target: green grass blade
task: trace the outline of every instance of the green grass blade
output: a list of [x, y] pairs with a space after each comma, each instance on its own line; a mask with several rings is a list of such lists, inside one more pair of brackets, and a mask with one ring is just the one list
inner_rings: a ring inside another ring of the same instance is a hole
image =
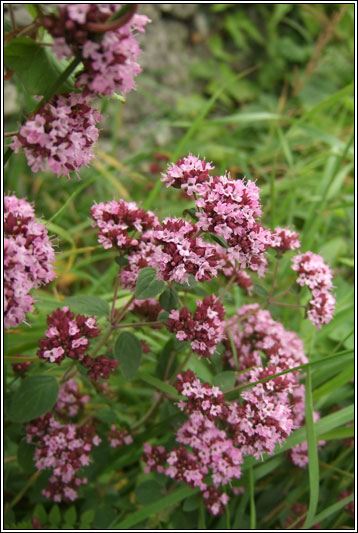
[[328, 433], [323, 433], [320, 437], [321, 439], [326, 441], [331, 440], [337, 440], [354, 437], [355, 432], [353, 426], [349, 426], [345, 427], [337, 428], [334, 430], [326, 432]]
[[319, 499], [319, 468], [318, 455], [317, 442], [313, 415], [314, 415], [313, 409], [312, 390], [311, 369], [308, 367], [307, 372], [305, 402], [305, 416], [308, 452], [308, 468], [310, 491], [309, 505], [304, 527], [307, 527], [307, 524], [315, 515]]
[[322, 398], [327, 395], [331, 392], [334, 391], [343, 385], [351, 381], [354, 376], [354, 362], [351, 365], [333, 378], [318, 388], [313, 392], [313, 400], [316, 401]]
[[250, 504], [250, 529], [255, 530], [256, 528], [256, 516], [255, 497], [254, 490], [255, 486], [254, 479], [254, 472], [252, 467], [250, 467], [248, 473], [249, 494]]
[[51, 232], [52, 232], [56, 234], [64, 240], [68, 242], [73, 245], [74, 245], [74, 241], [72, 237], [68, 231], [57, 225], [47, 221], [46, 220], [41, 218], [42, 219], [36, 219], [39, 223], [44, 224], [51, 234]]
[[97, 175], [94, 175], [94, 176], [83, 183], [72, 193], [60, 209], [49, 219], [48, 223], [50, 223], [54, 221], [68, 206], [77, 195], [83, 190], [93, 183], [97, 177]]
[[302, 528], [306, 529], [310, 529], [313, 525], [324, 520], [330, 516], [343, 508], [354, 499], [354, 494], [351, 495], [326, 508], [326, 509], [315, 516], [309, 520], [307, 520]]
[[181, 502], [182, 500], [199, 492], [199, 489], [193, 489], [187, 486], [179, 488], [169, 495], [152, 504], [148, 505], [132, 514], [118, 523], [115, 522], [108, 525], [108, 529], [128, 529], [143, 521], [150, 516], [162, 511]]
[[144, 372], [139, 372], [136, 377], [136, 379], [140, 379], [145, 382], [149, 384], [173, 398], [179, 400], [180, 398], [175, 388], [159, 379], [149, 374], [143, 373]]

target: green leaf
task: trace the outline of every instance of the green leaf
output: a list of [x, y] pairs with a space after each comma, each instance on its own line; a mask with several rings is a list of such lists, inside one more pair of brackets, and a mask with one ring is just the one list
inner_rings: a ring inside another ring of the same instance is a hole
[[89, 529], [92, 524], [93, 520], [95, 515], [94, 510], [90, 509], [88, 510], [87, 510], [81, 515], [80, 520], [80, 528], [78, 529]]
[[216, 375], [213, 380], [213, 385], [217, 386], [218, 387], [223, 391], [229, 390], [230, 389], [234, 387], [236, 379], [234, 371], [225, 371]]
[[209, 234], [213, 241], [214, 241], [223, 247], [227, 249], [229, 247], [227, 243], [224, 238], [219, 235], [212, 233]]
[[52, 376], [44, 374], [37, 374], [23, 379], [18, 390], [14, 394], [11, 398], [11, 402], [8, 414], [10, 419], [16, 422], [23, 423], [39, 417], [52, 409], [56, 402], [58, 394], [59, 386], [55, 378]]
[[36, 505], [32, 514], [32, 516], [38, 518], [38, 519], [43, 527], [46, 524], [47, 520], [47, 513], [43, 504], [36, 504]]
[[320, 439], [327, 441], [330, 440], [337, 440], [354, 437], [355, 433], [354, 428], [354, 426], [347, 426], [345, 427], [337, 428], [331, 431], [329, 431], [320, 435]]
[[197, 509], [199, 506], [199, 500], [196, 494], [187, 498], [186, 499], [183, 504], [183, 511], [188, 512], [190, 512]]
[[150, 504], [139, 510], [133, 513], [122, 521], [118, 522], [115, 521], [108, 525], [108, 529], [128, 529], [137, 524], [143, 521], [151, 515], [155, 515], [180, 502], [189, 496], [197, 493], [200, 489], [194, 489], [187, 486], [179, 488], [167, 496], [154, 503]]
[[161, 485], [157, 481], [153, 480], [146, 480], [135, 489], [135, 493], [136, 501], [140, 504], [144, 505], [152, 503], [159, 500], [163, 497]]
[[179, 400], [180, 397], [179, 397], [178, 393], [174, 387], [149, 374], [143, 373], [145, 372], [140, 372], [137, 377], [143, 381], [151, 385], [157, 389], [163, 392], [171, 397]]
[[115, 257], [115, 259], [116, 263], [120, 266], [126, 266], [128, 263], [129, 262], [127, 257], [123, 256], [119, 256]]
[[25, 473], [30, 474], [35, 473], [36, 469], [33, 458], [35, 453], [36, 448], [34, 444], [27, 443], [26, 441], [22, 440], [18, 447], [17, 455], [17, 459], [18, 463]]
[[169, 312], [167, 311], [161, 311], [158, 316], [158, 320], [165, 323], [169, 320]]
[[256, 283], [254, 283], [254, 290], [255, 294], [256, 294], [261, 297], [266, 298], [267, 298], [268, 294], [267, 290], [261, 285]]
[[64, 513], [64, 519], [65, 523], [62, 529], [74, 529], [74, 527], [77, 517], [77, 512], [75, 506], [71, 506], [71, 507], [67, 509]]
[[61, 519], [61, 514], [59, 508], [59, 507], [56, 503], [51, 509], [49, 513], [49, 521], [51, 528], [56, 529], [57, 529], [60, 523]]
[[114, 349], [114, 357], [120, 364], [120, 370], [125, 379], [129, 381], [133, 379], [137, 373], [140, 365], [142, 354], [142, 345], [135, 335], [128, 332], [124, 332], [117, 338]]
[[352, 363], [340, 373], [336, 376], [322, 385], [313, 392], [313, 400], [316, 401], [319, 399], [323, 398], [343, 385], [349, 382], [353, 379], [354, 375], [354, 364]]
[[102, 408], [98, 410], [97, 409], [94, 415], [96, 419], [108, 424], [113, 424], [118, 422], [118, 419], [116, 414], [114, 410], [109, 408]]
[[144, 267], [139, 273], [138, 278], [136, 284], [135, 293], [136, 299], [143, 300], [141, 299], [153, 298], [159, 294], [163, 290], [164, 286], [164, 281], [158, 281], [156, 277], [156, 270], [150, 267]]
[[188, 215], [192, 218], [195, 222], [198, 221], [198, 218], [196, 214], [197, 213], [197, 209], [195, 208], [191, 208], [189, 209], [184, 209], [182, 213], [183, 216]]
[[77, 296], [69, 297], [65, 299], [63, 303], [71, 308], [71, 310], [76, 312], [81, 313], [88, 315], [103, 316], [108, 316], [110, 311], [109, 303], [99, 297], [90, 295], [79, 295]]
[[[36, 95], [44, 95], [49, 85], [49, 81], [57, 79], [66, 66], [64, 62], [60, 63], [48, 48], [41, 46], [32, 39], [25, 37], [21, 37], [14, 39], [10, 39], [4, 49], [4, 61], [6, 66], [15, 71], [28, 93]], [[58, 89], [57, 93], [67, 93], [74, 90], [74, 83], [68, 80]]]
[[159, 299], [159, 301], [161, 305], [165, 310], [169, 312], [173, 309], [176, 309], [179, 299], [178, 295], [175, 289], [171, 287], [168, 288], [162, 293]]

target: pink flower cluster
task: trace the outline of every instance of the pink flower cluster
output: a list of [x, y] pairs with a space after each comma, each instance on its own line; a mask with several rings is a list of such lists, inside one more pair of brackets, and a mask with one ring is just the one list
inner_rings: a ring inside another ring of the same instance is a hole
[[281, 254], [286, 251], [293, 250], [301, 247], [298, 233], [292, 231], [288, 228], [284, 228], [276, 227], [272, 235], [273, 241], [271, 247], [277, 250], [277, 252]]
[[149, 267], [153, 267], [154, 263], [153, 258], [156, 254], [160, 254], [160, 247], [154, 244], [153, 239], [153, 231], [150, 230], [142, 234], [139, 245], [129, 250], [128, 263], [122, 270], [120, 274], [122, 287], [132, 291], [134, 290], [139, 272], [142, 268]]
[[204, 193], [196, 201], [198, 221], [197, 226], [204, 231], [214, 233], [225, 239], [229, 247], [230, 256], [237, 261], [242, 269], [248, 268], [263, 276], [267, 266], [267, 262], [264, 255], [265, 250], [271, 246], [273, 241], [271, 232], [263, 227], [258, 221], [262, 214], [259, 198], [259, 189], [252, 181], [234, 180], [225, 175], [212, 178], [207, 182]]
[[[210, 512], [215, 515], [223, 512], [230, 497], [219, 489], [241, 476], [241, 465], [245, 455], [252, 455], [257, 459], [264, 453], [272, 454], [276, 445], [286, 439], [293, 427], [293, 418], [289, 395], [292, 390], [292, 384], [288, 376], [280, 376], [255, 385], [243, 393], [241, 402], [226, 402], [223, 394], [218, 387], [213, 387], [206, 383], [202, 385], [200, 381], [192, 371], [189, 370], [178, 376], [176, 387], [184, 398], [179, 403], [179, 408], [189, 415], [188, 420], [177, 430], [176, 437], [179, 446], [168, 452], [162, 447], [146, 445], [143, 460], [147, 463], [146, 472], [155, 470], [161, 472], [178, 481], [183, 481], [193, 487], [199, 487], [203, 494], [203, 500]], [[260, 379], [267, 378], [280, 371], [279, 367], [272, 366], [251, 371], [249, 375], [249, 382], [254, 383]], [[209, 474], [213, 484], [208, 485]]]
[[53, 51], [60, 59], [64, 56], [68, 59], [74, 56], [81, 56], [84, 69], [78, 76], [76, 86], [80, 88], [85, 87], [92, 95], [111, 95], [115, 92], [128, 93], [135, 87], [134, 78], [142, 71], [136, 57], [142, 52], [134, 35], [135, 32], [144, 32], [144, 27], [151, 20], [143, 15], [134, 14], [125, 24], [118, 27], [108, 27], [110, 17], [121, 9], [121, 4], [60, 4], [58, 16], [52, 15], [45, 17], [43, 21], [45, 26], [54, 39]]
[[307, 313], [309, 319], [317, 329], [321, 329], [322, 325], [330, 322], [332, 318], [335, 306], [335, 299], [331, 292], [333, 287], [332, 282], [332, 272], [328, 265], [325, 264], [323, 258], [319, 255], [309, 251], [305, 253], [292, 258], [292, 264], [291, 268], [298, 273], [297, 283], [301, 286], [307, 286], [311, 291], [313, 298], [309, 303], [309, 307]]
[[75, 315], [67, 306], [56, 310], [47, 317], [47, 323], [49, 327], [46, 331], [46, 338], [40, 339], [39, 342], [40, 348], [37, 353], [40, 358], [52, 363], [60, 364], [65, 356], [82, 361], [89, 346], [89, 339], [97, 337], [100, 333], [96, 321], [94, 317], [86, 317], [82, 315]]
[[62, 175], [69, 177], [71, 171], [78, 172], [82, 166], [87, 165], [94, 156], [92, 146], [98, 138], [99, 132], [95, 124], [100, 121], [102, 117], [96, 109], [92, 108], [90, 99], [82, 93], [70, 93], [68, 94], [55, 96], [21, 126], [19, 133], [14, 137], [10, 146], [17, 153], [23, 147], [29, 165], [33, 171], [46, 170], [46, 160], [50, 168], [58, 177]]
[[108, 438], [110, 445], [110, 447], [114, 448], [118, 448], [122, 446], [123, 446], [123, 444], [129, 445], [133, 442], [133, 438], [129, 435], [127, 430], [118, 428], [113, 424], [108, 434]]
[[46, 229], [43, 225], [35, 221], [35, 214], [32, 205], [25, 200], [12, 196], [4, 196], [4, 322], [5, 328], [16, 327], [25, 320], [25, 314], [33, 310], [34, 300], [30, 293], [31, 289], [35, 289], [52, 281], [55, 276], [53, 265], [55, 261], [55, 254]]
[[18, 363], [12, 363], [12, 367], [15, 375], [23, 379], [25, 376], [30, 367], [31, 363], [30, 361]]
[[187, 399], [186, 401], [182, 400], [178, 403], [178, 407], [187, 414], [190, 414], [195, 411], [199, 411], [212, 421], [214, 419], [219, 415], [223, 413], [223, 405], [225, 401], [225, 397], [218, 387], [212, 387], [207, 383], [202, 385], [200, 381], [190, 369], [177, 376], [176, 389]]
[[[240, 371], [257, 367], [250, 373], [240, 373], [240, 379], [244, 380], [258, 372], [263, 372], [261, 354], [262, 352], [267, 358], [265, 371], [271, 368], [276, 373], [297, 367], [308, 362], [303, 349], [303, 343], [294, 332], [287, 331], [280, 322], [273, 320], [269, 312], [259, 308], [258, 304], [252, 304], [241, 307], [235, 316], [231, 318], [228, 322], [236, 348], [239, 367]], [[305, 386], [299, 383], [299, 371], [294, 371], [266, 383], [274, 383], [276, 379], [286, 378], [287, 384], [286, 390], [289, 394], [289, 406], [294, 430], [304, 425], [305, 401]], [[304, 467], [308, 464], [307, 449], [307, 441], [290, 449], [288, 453], [292, 461], [297, 466]], [[234, 367], [235, 363], [229, 339], [224, 339], [225, 348], [224, 359], [229, 361], [230, 366]], [[318, 446], [323, 446], [326, 442], [320, 441]], [[315, 412], [315, 419], [319, 419], [319, 414]]]
[[73, 379], [71, 379], [64, 382], [64, 383], [60, 388], [55, 407], [55, 413], [62, 419], [66, 420], [69, 418], [74, 418], [83, 411], [84, 405], [90, 401], [90, 396], [81, 394], [78, 383]]
[[94, 381], [99, 381], [101, 378], [108, 379], [118, 365], [118, 362], [106, 356], [99, 356], [95, 358], [86, 355], [89, 345], [90, 339], [97, 337], [100, 333], [96, 321], [94, 317], [87, 317], [79, 314], [75, 315], [67, 306], [56, 310], [47, 317], [47, 322], [50, 327], [46, 331], [46, 337], [39, 340], [39, 344], [40, 348], [37, 353], [40, 358], [52, 363], [61, 364], [62, 360], [67, 356], [73, 359], [80, 361], [83, 366], [89, 369], [87, 375]]
[[[229, 319], [228, 324], [231, 331], [236, 348], [239, 366], [239, 370], [243, 370], [255, 367], [262, 367], [262, 362], [260, 352], [263, 352], [267, 358], [269, 364], [278, 366], [283, 370], [289, 369], [304, 364], [308, 362], [303, 349], [303, 343], [294, 332], [287, 331], [281, 323], [272, 319], [269, 311], [260, 309], [258, 304], [250, 304], [241, 307], [234, 316]], [[228, 338], [224, 343], [229, 353], [226, 354], [226, 358], [230, 357], [230, 363], [233, 368], [235, 363]], [[287, 374], [293, 382], [296, 382], [297, 372], [293, 373]]]
[[158, 224], [158, 220], [153, 213], [139, 208], [135, 202], [126, 202], [120, 199], [118, 202], [112, 201], [105, 203], [95, 204], [91, 209], [90, 213], [94, 221], [93, 227], [99, 227], [99, 236], [98, 241], [105, 249], [109, 249], [113, 247], [126, 250], [138, 246], [139, 242], [138, 238], [130, 237], [129, 232], [142, 232], [153, 228], [153, 226]]
[[[293, 417], [289, 394], [293, 388], [290, 378], [284, 375], [256, 385], [249, 389], [242, 392], [242, 404], [235, 403], [230, 405], [227, 420], [231, 427], [234, 444], [239, 447], [244, 455], [252, 455], [257, 459], [261, 458], [264, 453], [273, 454], [276, 444], [283, 442], [291, 432], [293, 428]], [[249, 375], [249, 382], [253, 383], [280, 372], [281, 368], [274, 366], [269, 366], [265, 368], [250, 370]]]
[[79, 471], [90, 463], [90, 455], [93, 445], [97, 446], [102, 441], [96, 434], [93, 426], [89, 425], [78, 427], [74, 424], [68, 424], [64, 425], [57, 421], [50, 412], [43, 416], [30, 422], [26, 427], [26, 441], [30, 443], [34, 442], [36, 446], [34, 457], [36, 468], [40, 470], [51, 469], [52, 473], [47, 486], [42, 492], [44, 496], [56, 502], [67, 501], [73, 501], [78, 498], [77, 490], [80, 485], [87, 483], [87, 479], [79, 476]]
[[82, 363], [84, 367], [89, 369], [87, 374], [92, 381], [100, 381], [101, 378], [108, 379], [118, 366], [119, 362], [104, 355], [94, 358], [88, 355], [83, 358]]
[[201, 302], [197, 300], [197, 308], [192, 316], [190, 311], [185, 307], [180, 310], [172, 310], [169, 316], [169, 320], [166, 324], [169, 330], [176, 333], [176, 337], [181, 341], [191, 340], [191, 349], [200, 356], [208, 358], [214, 353], [217, 345], [223, 339], [223, 331], [225, 311], [219, 299], [214, 295], [210, 295]]
[[166, 173], [162, 173], [163, 178], [160, 180], [165, 183], [167, 187], [171, 186], [178, 189], [183, 189], [190, 196], [193, 194], [200, 194], [205, 191], [205, 187], [203, 184], [209, 180], [209, 171], [215, 168], [209, 163], [204, 160], [201, 160], [191, 154], [177, 161], [177, 163], [172, 163], [167, 169]]
[[153, 238], [155, 243], [161, 247], [161, 252], [154, 255], [152, 261], [154, 267], [158, 269], [158, 278], [167, 281], [175, 281], [179, 283], [187, 283], [189, 278], [189, 274], [193, 275], [197, 281], [206, 281], [217, 275], [219, 258], [216, 247], [206, 242], [202, 239], [196, 236], [198, 230], [195, 225], [178, 218], [166, 218], [161, 225], [156, 227], [153, 232]]

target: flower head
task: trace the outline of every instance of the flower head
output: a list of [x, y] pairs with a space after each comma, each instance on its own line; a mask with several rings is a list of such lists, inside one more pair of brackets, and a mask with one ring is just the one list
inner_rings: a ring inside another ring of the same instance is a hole
[[98, 111], [91, 107], [91, 100], [82, 93], [70, 93], [68, 94], [55, 96], [21, 126], [19, 133], [13, 139], [11, 147], [16, 153], [23, 147], [29, 165], [33, 171], [46, 170], [46, 160], [50, 169], [58, 176], [69, 176], [72, 171], [78, 172], [83, 166], [87, 166], [94, 157], [92, 146], [98, 138], [99, 132], [95, 124], [100, 121], [102, 117]]
[[16, 327], [25, 320], [26, 313], [33, 310], [33, 298], [30, 293], [31, 289], [35, 289], [52, 281], [55, 276], [53, 265], [55, 258], [55, 253], [46, 229], [42, 224], [35, 221], [35, 214], [32, 205], [23, 199], [19, 199], [13, 195], [4, 197], [4, 298], [5, 328]]

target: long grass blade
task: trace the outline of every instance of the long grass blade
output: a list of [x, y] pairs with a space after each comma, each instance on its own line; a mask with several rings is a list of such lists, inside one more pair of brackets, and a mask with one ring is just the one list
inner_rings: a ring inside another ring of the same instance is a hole
[[310, 491], [309, 505], [305, 523], [303, 527], [307, 527], [307, 525], [314, 516], [315, 515], [319, 499], [319, 467], [317, 443], [314, 421], [313, 412], [312, 388], [311, 371], [309, 367], [307, 370], [305, 402], [305, 416], [308, 452], [308, 468]]

